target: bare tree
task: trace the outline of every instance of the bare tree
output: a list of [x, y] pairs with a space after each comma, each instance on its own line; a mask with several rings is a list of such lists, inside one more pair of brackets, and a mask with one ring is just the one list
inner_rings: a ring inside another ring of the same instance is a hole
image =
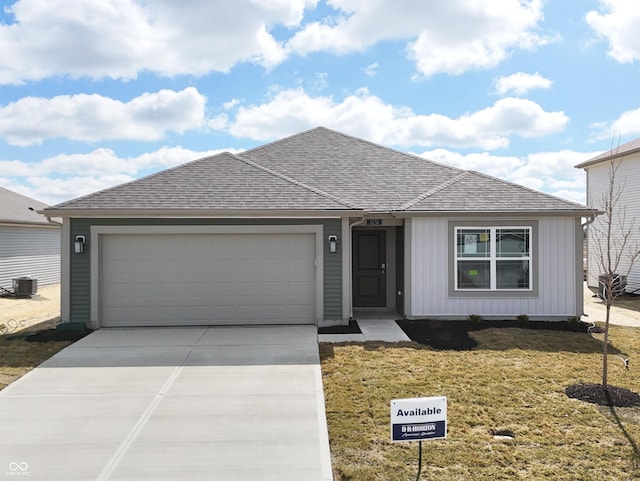
[[617, 152], [612, 151], [608, 172], [608, 182], [606, 191], [602, 195], [598, 208], [602, 211], [589, 227], [592, 231], [589, 248], [594, 250], [596, 256], [589, 256], [596, 261], [599, 275], [599, 296], [603, 299], [606, 309], [603, 345], [602, 387], [606, 390], [608, 386], [609, 327], [611, 314], [611, 308], [615, 299], [624, 292], [624, 282], [640, 254], [637, 243], [633, 241], [633, 234], [635, 218], [628, 219], [626, 207], [622, 201], [625, 183], [617, 181], [616, 176], [623, 159], [616, 157]]

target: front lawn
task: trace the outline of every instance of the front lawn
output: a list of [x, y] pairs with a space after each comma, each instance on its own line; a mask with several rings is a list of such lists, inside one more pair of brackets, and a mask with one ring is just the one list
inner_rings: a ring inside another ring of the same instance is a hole
[[[614, 408], [589, 404], [566, 397], [565, 388], [576, 383], [600, 383], [602, 358], [600, 343], [584, 333], [533, 330], [514, 328], [495, 328], [469, 333], [479, 344], [470, 351], [437, 350], [415, 343], [321, 344], [322, 369], [335, 481], [414, 480], [417, 472], [418, 443], [390, 443], [389, 404], [391, 399], [442, 395], [448, 397], [448, 436], [446, 440], [424, 442], [422, 480], [591, 480], [596, 481], [640, 479], [640, 407]], [[640, 392], [640, 329], [611, 326], [610, 333], [614, 347], [630, 358], [629, 371], [617, 357], [610, 357], [609, 384]], [[504, 433], [513, 434], [513, 438], [494, 437]]]
[[72, 341], [29, 342], [20, 338], [10, 338], [10, 336], [0, 336], [0, 391], [8, 385], [34, 368], [56, 353], [72, 343]]

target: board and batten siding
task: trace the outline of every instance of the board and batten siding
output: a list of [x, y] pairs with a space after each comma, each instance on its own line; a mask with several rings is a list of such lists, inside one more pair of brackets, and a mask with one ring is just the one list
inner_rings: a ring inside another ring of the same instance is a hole
[[38, 281], [38, 286], [53, 284], [60, 282], [60, 228], [4, 226], [0, 226], [0, 286], [11, 290], [14, 278], [30, 276]]
[[[89, 219], [75, 218], [71, 220], [70, 235], [72, 239], [80, 234], [90, 239], [91, 226], [134, 226], [138, 225], [153, 226], [191, 225], [195, 226], [246, 225], [323, 225], [323, 236], [325, 240], [331, 235], [341, 236], [341, 219], [331, 219], [194, 219]], [[69, 322], [88, 322], [91, 317], [91, 273], [90, 254], [92, 246], [87, 242], [84, 254], [70, 254], [69, 309]], [[338, 242], [338, 251], [330, 254], [328, 242], [323, 242], [324, 258], [324, 268], [323, 307], [325, 320], [342, 320], [342, 242]]]
[[[620, 190], [620, 196], [619, 205], [626, 209], [627, 230], [631, 227], [631, 233], [628, 243], [628, 252], [621, 257], [618, 273], [626, 275], [629, 270], [631, 253], [640, 247], [640, 153], [632, 157], [626, 157], [619, 165], [616, 175], [616, 185]], [[604, 273], [603, 265], [598, 253], [598, 243], [605, 247], [606, 237], [604, 233], [606, 228], [599, 216], [587, 230], [587, 260], [588, 286], [593, 287], [598, 287], [598, 276]], [[606, 161], [587, 167], [587, 201], [589, 206], [600, 211], [603, 207], [603, 199], [609, 188], [609, 173], [610, 163]], [[627, 291], [640, 290], [640, 261], [636, 261], [628, 275], [627, 284]], [[620, 238], [623, 229], [613, 227], [614, 238]], [[620, 221], [620, 216], [614, 219], [614, 223]]]
[[[411, 218], [409, 234], [412, 238], [410, 245], [410, 312], [404, 313], [409, 317], [418, 318], [423, 317], [459, 319], [475, 314], [488, 318], [513, 318], [518, 315], [525, 314], [533, 318], [565, 318], [582, 315], [581, 280], [577, 279], [581, 268], [577, 265], [582, 253], [575, 252], [582, 243], [577, 241], [580, 223], [573, 217], [564, 218], [546, 217], [535, 219], [517, 219], [517, 223], [524, 226], [534, 222], [537, 226], [537, 249], [532, 254], [532, 264], [537, 271], [537, 285], [534, 279], [534, 293], [527, 296], [493, 294], [491, 297], [480, 294], [472, 297], [461, 297], [451, 296], [449, 290], [449, 276], [454, 275], [449, 254], [455, 247], [449, 232], [451, 219], [441, 218]], [[483, 225], [490, 223], [495, 226], [505, 225], [505, 219], [483, 219]], [[477, 221], [466, 219], [453, 222], [457, 225], [475, 225]]]

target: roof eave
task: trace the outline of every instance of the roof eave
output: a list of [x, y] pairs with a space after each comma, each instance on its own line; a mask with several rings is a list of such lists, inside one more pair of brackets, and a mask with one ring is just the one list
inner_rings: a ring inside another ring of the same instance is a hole
[[608, 153], [605, 155], [600, 155], [584, 162], [576, 165], [575, 168], [582, 169], [604, 162], [609, 162], [615, 159], [621, 158], [638, 153], [640, 153], [640, 148], [636, 148], [628, 151], [613, 153]]
[[0, 220], [0, 226], [5, 227], [16, 227], [39, 228], [60, 228], [60, 224], [53, 222], [28, 222], [9, 220]]

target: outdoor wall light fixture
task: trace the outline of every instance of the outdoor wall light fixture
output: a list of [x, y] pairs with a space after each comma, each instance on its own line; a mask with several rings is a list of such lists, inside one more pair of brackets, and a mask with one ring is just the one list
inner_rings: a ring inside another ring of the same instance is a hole
[[74, 242], [74, 252], [77, 254], [82, 253], [84, 252], [85, 240], [85, 236], [76, 236]]
[[331, 253], [336, 253], [337, 249], [337, 240], [338, 240], [337, 236], [333, 235], [329, 235], [331, 236], [328, 236], [329, 249]]

